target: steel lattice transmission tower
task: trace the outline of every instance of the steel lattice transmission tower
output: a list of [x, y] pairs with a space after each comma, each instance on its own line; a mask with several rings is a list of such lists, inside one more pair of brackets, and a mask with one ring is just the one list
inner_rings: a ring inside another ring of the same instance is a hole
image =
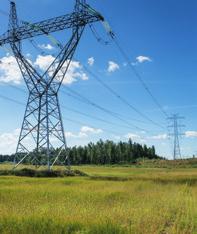
[[[63, 149], [66, 149], [66, 143], [58, 96], [58, 92], [68, 69], [81, 37], [86, 25], [99, 21], [104, 21], [103, 17], [96, 11], [88, 5], [87, 5], [85, 0], [76, 0], [74, 11], [70, 14], [65, 15], [50, 19], [35, 23], [22, 22], [18, 20], [15, 3], [11, 1], [11, 5], [9, 21], [9, 30], [0, 37], [0, 47], [6, 44], [10, 44], [12, 50], [29, 91], [29, 95], [26, 108], [18, 143], [15, 158], [15, 168], [28, 157], [31, 157], [32, 162], [35, 161], [39, 161], [40, 154], [44, 155], [49, 169], [53, 166], [60, 156]], [[27, 59], [25, 57], [22, 52], [22, 41], [29, 38], [44, 35], [48, 35], [53, 32], [65, 30], [66, 29], [71, 29], [71, 37], [60, 50], [60, 52], [45, 72], [42, 74], [32, 66], [31, 62]], [[29, 143], [30, 139], [33, 140], [31, 144]], [[69, 165], [69, 161], [67, 157], [67, 161]]]
[[179, 121], [184, 119], [184, 117], [177, 115], [179, 114], [175, 114], [168, 118], [169, 121], [171, 121], [172, 125], [168, 126], [168, 127], [173, 129], [173, 132], [168, 135], [171, 137], [173, 137], [173, 158], [174, 160], [179, 159], [181, 159], [180, 141], [180, 136], [183, 136], [184, 134], [180, 132], [180, 129], [183, 127], [185, 127], [185, 125], [180, 124]]

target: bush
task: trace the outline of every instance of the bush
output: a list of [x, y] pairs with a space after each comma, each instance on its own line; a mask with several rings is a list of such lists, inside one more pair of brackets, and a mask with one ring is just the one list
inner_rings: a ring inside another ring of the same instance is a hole
[[88, 175], [83, 172], [78, 170], [50, 170], [52, 171], [44, 170], [37, 170], [25, 168], [18, 170], [1, 170], [0, 172], [0, 176], [6, 176], [10, 175], [26, 177], [57, 177], [74, 176], [86, 176]]

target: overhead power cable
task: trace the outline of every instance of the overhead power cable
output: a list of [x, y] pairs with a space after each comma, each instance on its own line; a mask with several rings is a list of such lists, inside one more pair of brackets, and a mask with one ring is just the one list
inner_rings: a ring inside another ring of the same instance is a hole
[[120, 127], [128, 129], [128, 126], [124, 125], [122, 125], [106, 120], [102, 118], [101, 118], [88, 114], [85, 113], [74, 109], [69, 107], [67, 107], [63, 105], [62, 106], [63, 108], [71, 112], [76, 113], [80, 115], [85, 116], [92, 119], [97, 120], [104, 123], [112, 125], [118, 127], [116, 126], [120, 126]]
[[[68, 107], [64, 105], [62, 105], [62, 108], [73, 113], [76, 113], [80, 115], [85, 116], [92, 119], [97, 120], [104, 123], [109, 124], [114, 126], [123, 128], [128, 129], [128, 126], [127, 125], [123, 125], [109, 121], [105, 119], [95, 116], [79, 111], [73, 108]], [[20, 88], [16, 86], [9, 84], [7, 84], [8, 86], [21, 92], [27, 94], [26, 90], [25, 90], [22, 88]]]
[[[108, 110], [107, 109], [102, 107], [97, 104], [94, 103], [78, 93], [77, 92], [70, 89], [68, 90], [73, 93], [79, 97], [84, 101], [89, 104], [109, 114], [125, 123], [129, 126], [131, 126], [137, 129], [142, 131], [146, 131], [147, 130], [138, 127], [138, 126], [131, 124], [127, 121], [121, 118], [119, 114]], [[139, 114], [144, 117], [151, 122], [156, 125], [162, 128], [163, 128], [162, 126], [156, 123], [152, 120], [143, 114], [138, 110], [127, 102], [126, 100], [121, 97], [114, 91], [109, 87], [108, 90], [113, 93], [117, 97], [121, 100], [131, 108], [137, 112]], [[51, 39], [52, 43], [61, 48], [62, 48], [62, 46], [60, 42], [58, 41], [52, 36], [48, 33], [44, 33]], [[20, 21], [24, 24], [27, 24], [31, 26], [31, 23], [23, 21]], [[112, 31], [110, 34], [113, 40]], [[39, 28], [38, 26], [38, 30], [42, 30]], [[34, 43], [33, 46], [35, 47]], [[34, 27], [33, 24], [32, 27]], [[105, 27], [107, 27], [106, 24]], [[105, 86], [107, 89], [106, 85]]]
[[98, 42], [102, 44], [103, 45], [108, 45], [112, 42], [111, 41], [107, 41], [102, 38], [98, 33], [95, 28], [94, 25], [90, 24], [89, 27], [92, 33]]
[[112, 39], [117, 47], [119, 51], [123, 57], [126, 61], [128, 65], [131, 69], [144, 88], [155, 104], [159, 109], [161, 112], [165, 117], [165, 118], [169, 116], [168, 115], [166, 111], [163, 108], [157, 99], [153, 94], [151, 90], [149, 88], [145, 81], [144, 81], [142, 77], [135, 67], [131, 64], [129, 57], [123, 48], [120, 44], [117, 38], [117, 37], [112, 30], [109, 25], [108, 22], [104, 21], [103, 24], [108, 34]]
[[11, 102], [15, 103], [19, 105], [25, 106], [25, 104], [21, 102], [6, 96], [5, 96], [1, 94], [0, 93], [0, 98]]
[[[139, 127], [133, 124], [132, 124], [121, 117], [120, 117], [121, 115], [115, 112], [109, 110], [93, 102], [76, 91], [75, 91], [72, 89], [68, 87], [65, 87], [65, 89], [67, 89], [72, 93], [75, 95], [76, 99], [80, 100], [106, 113], [119, 120], [125, 124], [129, 127], [135, 128], [141, 131], [146, 131], [148, 130]], [[62, 92], [66, 93], [69, 96], [74, 97], [73, 95], [66, 92], [62, 90]]]
[[93, 77], [104, 87], [117, 98], [123, 103], [129, 107], [131, 109], [137, 113], [143, 118], [155, 125], [160, 126], [158, 127], [164, 128], [163, 126], [158, 123], [154, 121], [144, 114], [139, 110], [128, 102], [126, 99], [121, 96], [113, 89], [103, 81], [93, 72], [88, 69], [87, 66], [83, 65], [84, 68], [86, 72], [87, 72]]
[[29, 39], [29, 41], [34, 48], [34, 49], [40, 53], [42, 54], [40, 55], [46, 55], [46, 54], [42, 49], [37, 46], [37, 43], [35, 43], [35, 40], [31, 39]]
[[[19, 101], [8, 97], [1, 94], [0, 93], [0, 98], [4, 100], [6, 100], [10, 102], [12, 102], [19, 105], [26, 106], [25, 103], [23, 103]], [[88, 126], [92, 128], [97, 129], [97, 127], [90, 125], [86, 123], [84, 123], [80, 121], [72, 119], [70, 119], [65, 117], [62, 119], [64, 119], [73, 123], [76, 123], [80, 125]], [[110, 130], [103, 128], [102, 129], [102, 130], [106, 131], [106, 132], [119, 135], [121, 133], [115, 132], [117, 131]]]
[[[84, 124], [83, 122], [76, 120], [71, 119], [66, 117], [63, 117], [63, 119], [69, 121], [73, 123], [77, 123], [79, 125], [83, 125], [87, 126], [87, 125], [92, 128], [97, 129], [97, 128], [88, 124]], [[117, 132], [112, 130], [107, 130], [104, 128], [101, 129], [109, 133], [111, 133], [117, 135], [121, 134]]]

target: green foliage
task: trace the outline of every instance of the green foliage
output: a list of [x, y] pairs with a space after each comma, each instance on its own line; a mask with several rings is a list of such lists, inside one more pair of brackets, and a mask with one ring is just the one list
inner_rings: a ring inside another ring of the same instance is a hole
[[[130, 139], [128, 142], [123, 142], [115, 143], [109, 140], [105, 141], [105, 142], [101, 140], [96, 143], [90, 143], [86, 146], [82, 147], [83, 146], [75, 146], [71, 148], [68, 148], [67, 152], [63, 151], [60, 156], [60, 160], [55, 163], [58, 164], [65, 159], [67, 154], [69, 155], [70, 161], [72, 165], [89, 164], [101, 165], [112, 164], [135, 163], [138, 158], [144, 157], [148, 159], [156, 159], [161, 158], [156, 155], [154, 146], [149, 148], [145, 145], [141, 145], [137, 143], [133, 143]], [[46, 164], [46, 149], [43, 149], [38, 153], [34, 151], [22, 163], [28, 164], [32, 164], [32, 159], [35, 159], [35, 154], [37, 160], [34, 162], [39, 161], [40, 165]], [[8, 156], [10, 155], [0, 155], [0, 162], [13, 162], [14, 155]], [[56, 158], [58, 150], [51, 150], [50, 155], [52, 162]], [[23, 155], [20, 156], [23, 157]]]
[[74, 176], [87, 176], [85, 173], [79, 170], [53, 170], [49, 171], [45, 169], [46, 170], [39, 170], [28, 168], [21, 168], [23, 169], [11, 170], [0, 170], [0, 176], [14, 175], [17, 176], [34, 177], [57, 177]]
[[105, 141], [99, 140], [96, 144], [92, 143], [90, 143], [86, 146], [82, 147], [82, 146], [77, 147], [77, 146], [73, 147], [69, 149], [69, 154], [70, 160], [72, 165], [87, 164], [92, 164], [103, 165], [110, 164], [131, 163], [136, 162], [137, 159], [141, 157], [145, 157], [149, 159], [156, 159], [160, 158], [156, 155], [154, 146], [153, 145], [150, 149], [145, 145], [143, 146], [137, 143], [132, 143], [132, 141], [115, 143], [112, 141]]

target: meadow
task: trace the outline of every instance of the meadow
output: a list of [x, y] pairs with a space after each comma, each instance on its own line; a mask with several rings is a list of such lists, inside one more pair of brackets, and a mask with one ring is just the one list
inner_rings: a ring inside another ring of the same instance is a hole
[[[81, 166], [79, 167], [73, 167], [88, 174], [90, 176], [82, 177], [46, 178], [33, 178], [9, 176], [0, 176], [0, 233], [19, 233], [23, 234], [52, 233], [57, 234], [61, 233], [70, 234], [130, 234], [134, 233], [139, 234], [197, 234], [197, 170], [194, 168], [143, 168], [127, 167]], [[0, 165], [0, 170], [10, 166]]]

